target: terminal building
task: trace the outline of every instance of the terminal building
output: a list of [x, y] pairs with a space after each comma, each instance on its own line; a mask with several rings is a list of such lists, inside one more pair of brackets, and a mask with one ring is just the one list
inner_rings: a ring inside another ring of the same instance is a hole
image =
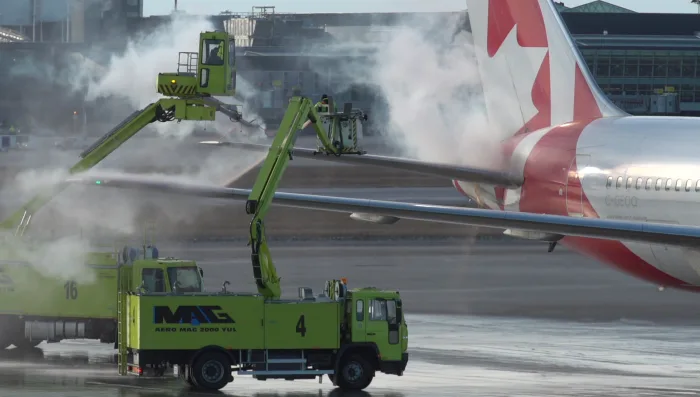
[[[304, 95], [317, 98], [324, 93], [331, 95], [339, 102], [352, 102], [358, 107], [376, 110], [382, 100], [370, 87], [349, 84], [345, 74], [348, 65], [360, 65], [368, 53], [356, 49], [352, 52], [332, 50], [345, 40], [381, 43], [383, 33], [408, 20], [412, 15], [403, 13], [359, 14], [292, 14], [276, 12], [275, 7], [253, 7], [252, 12], [240, 13], [224, 12], [212, 18], [218, 28], [227, 30], [236, 40], [238, 47], [238, 73], [256, 92], [252, 99], [255, 110], [271, 125], [280, 120], [287, 100], [296, 87]], [[700, 75], [698, 58], [700, 54], [700, 14], [659, 14], [639, 13], [599, 0], [576, 7], [567, 7], [565, 0], [555, 2], [599, 85], [618, 106], [633, 114], [667, 114], [700, 115]], [[72, 51], [81, 51], [95, 43], [104, 48], [117, 48], [125, 43], [127, 35], [165, 23], [169, 16], [143, 18], [143, 0], [1, 0], [0, 5], [0, 65], [3, 59], [3, 52], [20, 48], [45, 54], [68, 48]], [[463, 29], [469, 30], [468, 17], [463, 12], [433, 15], [438, 18], [461, 17]], [[99, 63], [107, 61], [109, 57], [93, 60]]]
[[[589, 67], [601, 88], [620, 107], [633, 114], [667, 114], [700, 115], [700, 75], [698, 59], [700, 52], [700, 14], [659, 14], [639, 13], [599, 0], [576, 7], [566, 7], [565, 2], [556, 2], [563, 18]], [[348, 87], [340, 74], [342, 69], [337, 64], [348, 62], [345, 54], [333, 54], [321, 60], [303, 44], [303, 38], [319, 47], [318, 42], [340, 40], [352, 33], [369, 41], [380, 37], [378, 26], [390, 27], [400, 23], [410, 16], [402, 14], [337, 14], [281, 15], [261, 14], [249, 17], [250, 21], [233, 20], [229, 23], [236, 27], [227, 29], [236, 36], [245, 56], [241, 66], [241, 74], [265, 92], [262, 112], [272, 119], [281, 117], [281, 109], [293, 87], [301, 87], [304, 94], [316, 97], [327, 91], [342, 101], [352, 101], [362, 107], [374, 107], [375, 94], [360, 87]], [[317, 71], [324, 68], [324, 63], [328, 74], [318, 75]], [[469, 30], [468, 18], [464, 18], [464, 28]]]
[[[638, 13], [600, 1], [561, 11], [563, 18], [600, 87], [622, 108], [633, 114], [675, 113], [694, 115], [700, 115], [700, 73], [698, 59], [700, 55], [700, 14], [658, 14]], [[667, 99], [667, 106], [662, 106], [663, 99]], [[658, 99], [657, 106], [652, 102]]]

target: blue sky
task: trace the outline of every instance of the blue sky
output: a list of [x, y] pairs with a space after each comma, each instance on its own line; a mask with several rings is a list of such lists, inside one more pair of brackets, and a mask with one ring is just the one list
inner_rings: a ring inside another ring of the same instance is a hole
[[[298, 13], [321, 12], [386, 12], [407, 11], [411, 12], [432, 11], [454, 11], [466, 8], [466, 0], [354, 0], [350, 1], [338, 0], [275, 0], [271, 1], [249, 0], [178, 0], [178, 9], [195, 14], [217, 14], [221, 11], [228, 10], [235, 12], [250, 12], [252, 6], [267, 5], [275, 5], [277, 12], [294, 12]], [[689, 0], [608, 0], [608, 2], [640, 12], [698, 13], [698, 7], [691, 4]], [[174, 0], [144, 0], [144, 15], [169, 14], [173, 10]], [[589, 0], [563, 0], [566, 6], [575, 6], [589, 2]]]

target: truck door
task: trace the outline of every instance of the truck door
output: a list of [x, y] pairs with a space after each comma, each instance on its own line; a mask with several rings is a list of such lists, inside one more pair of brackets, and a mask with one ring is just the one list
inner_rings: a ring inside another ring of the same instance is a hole
[[364, 303], [364, 299], [356, 299], [354, 306], [354, 316], [354, 321], [352, 321], [353, 326], [352, 333], [352, 342], [366, 342], [365, 320], [366, 316], [366, 311]]
[[396, 356], [401, 357], [402, 350], [400, 332], [400, 320], [397, 315], [397, 304], [395, 300], [389, 299], [376, 298], [369, 301], [368, 306], [368, 316], [366, 324], [366, 342], [374, 342], [379, 349], [382, 359], [395, 359]]

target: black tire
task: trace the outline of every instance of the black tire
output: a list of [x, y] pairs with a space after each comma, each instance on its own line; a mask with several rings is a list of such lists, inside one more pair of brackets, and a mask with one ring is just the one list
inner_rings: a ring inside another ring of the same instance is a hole
[[339, 371], [335, 374], [337, 377], [337, 385], [340, 389], [347, 390], [362, 390], [369, 386], [374, 377], [375, 371], [371, 364], [360, 355], [354, 355], [343, 359], [339, 367]]
[[209, 390], [219, 390], [226, 386], [230, 381], [231, 375], [231, 363], [229, 357], [224, 353], [216, 351], [209, 351], [201, 354], [196, 360], [192, 366], [191, 373], [191, 377], [197, 388]]

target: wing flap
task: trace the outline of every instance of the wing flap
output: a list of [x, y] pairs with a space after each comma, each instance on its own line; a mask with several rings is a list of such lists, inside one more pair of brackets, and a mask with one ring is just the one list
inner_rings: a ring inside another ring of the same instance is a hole
[[[385, 156], [367, 154], [357, 155], [342, 155], [338, 156], [325, 154], [309, 148], [294, 148], [291, 154], [296, 157], [359, 165], [373, 165], [381, 167], [392, 168], [455, 180], [501, 186], [509, 188], [516, 188], [522, 185], [523, 179], [519, 176], [507, 172], [470, 167], [456, 166], [447, 164], [427, 163], [416, 160]], [[209, 145], [230, 147], [249, 150], [268, 151], [270, 147], [266, 145], [238, 142], [205, 141], [200, 143]]]
[[[644, 242], [696, 248], [700, 243], [700, 227], [651, 223], [526, 213], [448, 206], [327, 196], [293, 193], [277, 192], [274, 197], [273, 205], [277, 205], [315, 210], [349, 213], [361, 213], [394, 218], [506, 229], [515, 229], [536, 232], [605, 239]], [[100, 187], [107, 187], [154, 191], [198, 197], [239, 200], [244, 202], [250, 193], [249, 189], [226, 188], [215, 186], [164, 180], [154, 180], [140, 176], [122, 176], [103, 179], [87, 175], [68, 178], [65, 183], [94, 185]], [[96, 185], [98, 178], [101, 183]]]

